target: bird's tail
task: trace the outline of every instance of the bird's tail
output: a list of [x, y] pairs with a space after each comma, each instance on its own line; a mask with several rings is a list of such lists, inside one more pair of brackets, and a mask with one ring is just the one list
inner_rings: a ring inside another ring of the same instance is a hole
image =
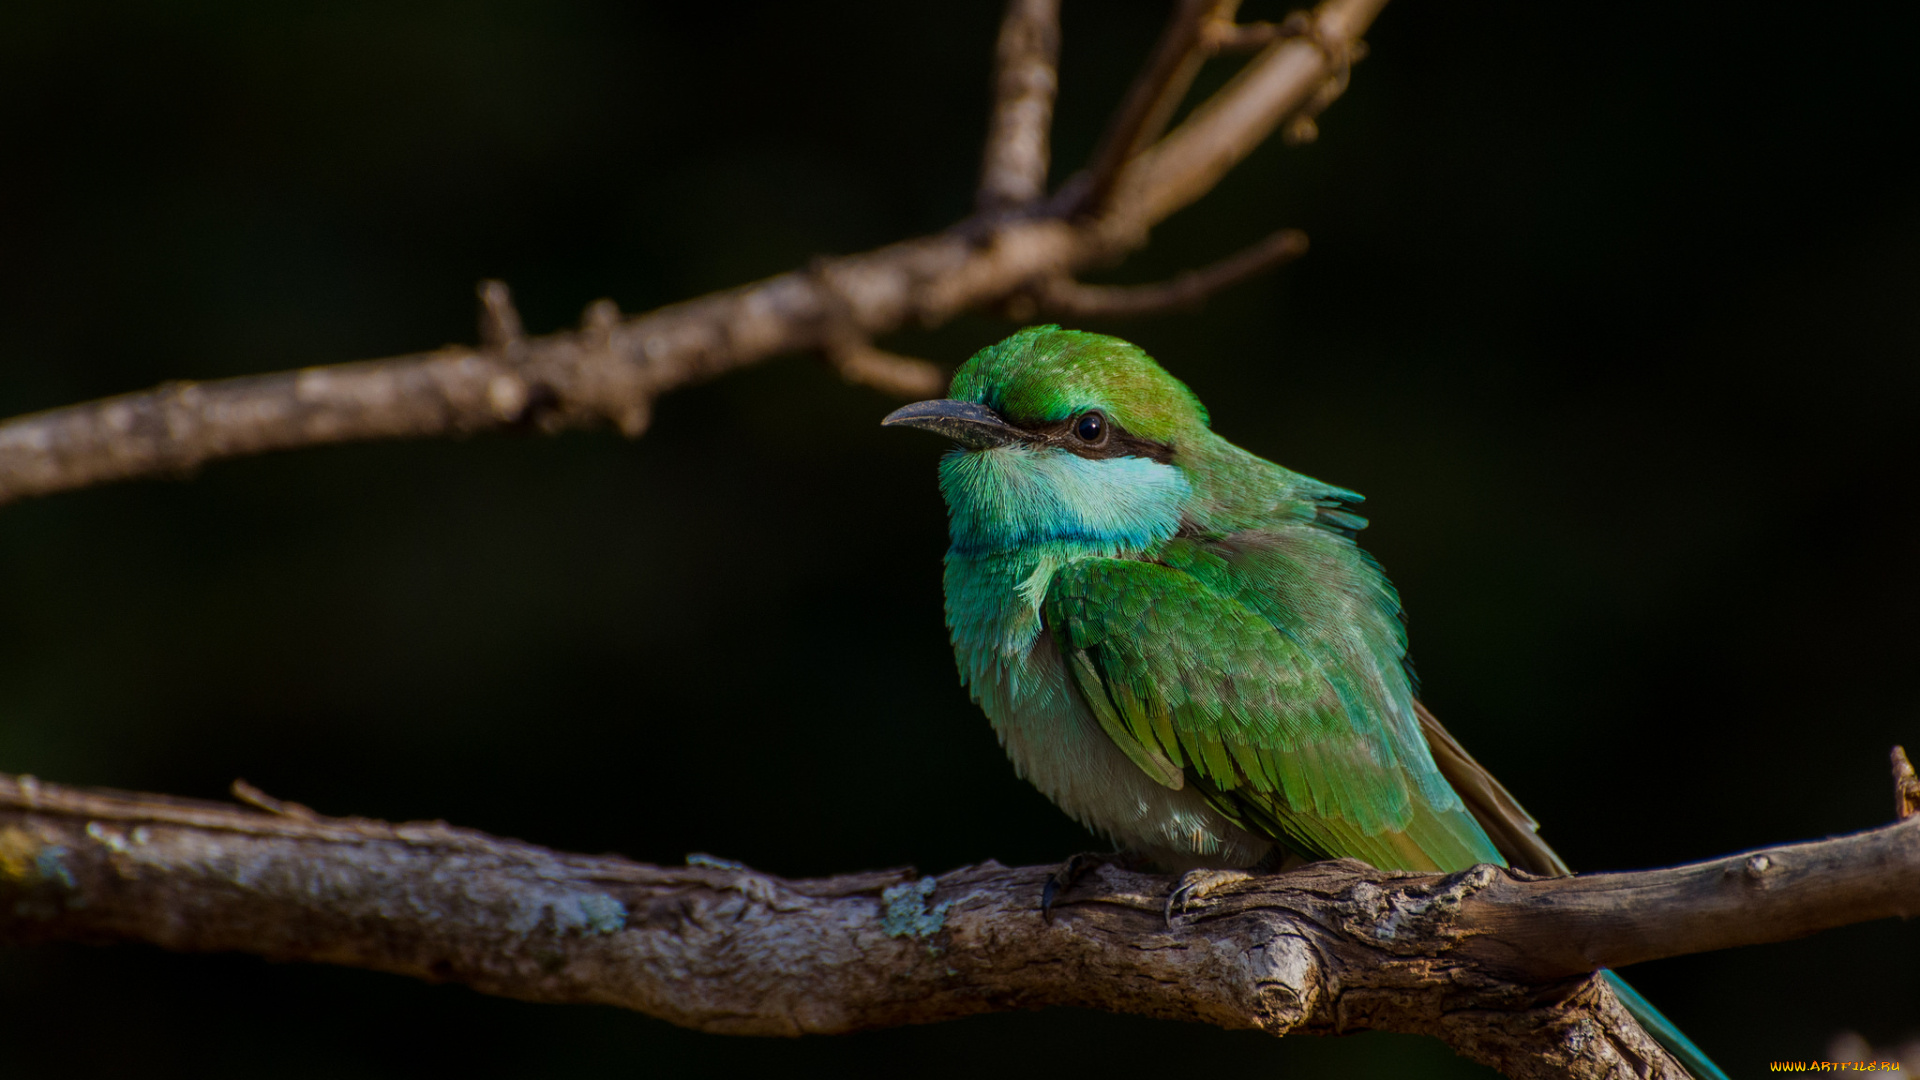
[[1601, 975], [1606, 979], [1620, 1001], [1639, 1023], [1698, 1080], [1728, 1080], [1728, 1076], [1671, 1022], [1624, 980], [1611, 971], [1601, 971]]

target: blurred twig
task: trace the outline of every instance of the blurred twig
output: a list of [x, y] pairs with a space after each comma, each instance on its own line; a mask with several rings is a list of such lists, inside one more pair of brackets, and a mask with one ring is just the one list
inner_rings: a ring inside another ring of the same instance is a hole
[[1063, 278], [1044, 282], [1035, 288], [1030, 302], [1036, 312], [1063, 318], [1114, 317], [1145, 315], [1193, 307], [1220, 290], [1304, 255], [1308, 247], [1307, 235], [1296, 229], [1282, 229], [1243, 251], [1217, 263], [1189, 272], [1164, 283], [1134, 286], [1089, 285]]
[[926, 878], [908, 869], [789, 881], [702, 856], [678, 868], [567, 854], [445, 825], [325, 817], [245, 787], [240, 795], [271, 812], [171, 798], [78, 790], [0, 774], [0, 941], [74, 940], [139, 943], [378, 969], [528, 1000], [614, 1004], [709, 1032], [773, 1035], [854, 1031], [1046, 1005], [1069, 1005], [1282, 1033], [1377, 1029], [1429, 1034], [1514, 1078], [1685, 1077], [1589, 973], [1659, 957], [1780, 940], [1920, 909], [1920, 821], [1911, 818], [1867, 832], [1670, 869], [1543, 879], [1486, 865], [1451, 875], [1384, 873], [1348, 859], [1224, 884], [1196, 899], [1170, 925], [1161, 914], [1174, 879], [1101, 867], [1058, 901], [1052, 926], [1036, 910], [1052, 867], [1007, 868], [991, 863]]
[[1052, 112], [1057, 86], [1057, 63], [1060, 43], [1059, 0], [1009, 0], [996, 49], [995, 102], [977, 197], [979, 210], [989, 212], [1030, 205], [1044, 195], [1050, 160], [1049, 144]]
[[1107, 128], [1089, 169], [1067, 185], [1062, 194], [1067, 210], [1077, 213], [1097, 213], [1105, 208], [1119, 174], [1140, 152], [1163, 132], [1206, 58], [1205, 40], [1209, 26], [1230, 21], [1241, 0], [1177, 0], [1150, 59], [1134, 81]]
[[[1162, 43], [1110, 128], [1109, 142], [1090, 171], [1043, 199], [1057, 26], [1054, 0], [1012, 0], [1001, 36], [994, 119], [981, 182], [982, 213], [938, 234], [844, 257], [638, 315], [621, 316], [607, 300], [590, 304], [578, 330], [525, 337], [503, 284], [483, 285], [480, 346], [200, 383], [182, 383], [0, 421], [0, 504], [127, 478], [183, 475], [212, 460], [356, 440], [444, 436], [516, 427], [550, 431], [610, 422], [630, 438], [644, 432], [660, 395], [784, 353], [821, 352], [848, 378], [899, 393], [924, 393], [937, 382], [930, 366], [873, 348], [871, 340], [909, 325], [936, 326], [966, 311], [994, 308], [1033, 292], [1081, 299], [1080, 309], [1155, 307], [1140, 294], [1074, 293], [1075, 274], [1113, 262], [1146, 243], [1150, 228], [1201, 196], [1290, 116], [1314, 113], [1344, 81], [1347, 60], [1385, 0], [1328, 0], [1296, 21], [1300, 34], [1275, 37], [1231, 82], [1160, 139], [1201, 58], [1241, 35], [1220, 28], [1235, 6], [1227, 0], [1181, 0]], [[1237, 277], [1202, 272], [1167, 294], [1190, 303], [1195, 281], [1216, 289]]]

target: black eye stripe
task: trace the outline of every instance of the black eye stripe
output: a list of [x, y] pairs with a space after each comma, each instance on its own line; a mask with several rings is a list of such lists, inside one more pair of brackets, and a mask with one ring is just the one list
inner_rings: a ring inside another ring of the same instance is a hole
[[[1171, 463], [1174, 453], [1172, 445], [1132, 434], [1100, 410], [1088, 410], [1056, 421], [1032, 421], [1008, 417], [1009, 423], [1023, 431], [1034, 443], [1056, 447], [1086, 458], [1094, 460], [1121, 457], [1143, 457], [1165, 464]], [[1097, 417], [1100, 429], [1094, 439], [1086, 439], [1078, 430], [1088, 419]]]

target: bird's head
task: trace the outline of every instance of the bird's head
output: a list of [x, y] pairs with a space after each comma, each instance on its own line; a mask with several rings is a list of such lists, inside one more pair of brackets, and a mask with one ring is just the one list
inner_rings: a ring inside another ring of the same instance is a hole
[[923, 428], [951, 438], [960, 446], [941, 463], [941, 486], [949, 506], [956, 549], [1001, 550], [1039, 543], [1064, 542], [1104, 550], [1136, 550], [1173, 534], [1192, 486], [1180, 463], [1182, 452], [1209, 438], [1207, 413], [1193, 393], [1135, 345], [1113, 337], [1045, 326], [1025, 329], [975, 355], [955, 373], [948, 398], [907, 405], [884, 418], [884, 425]]

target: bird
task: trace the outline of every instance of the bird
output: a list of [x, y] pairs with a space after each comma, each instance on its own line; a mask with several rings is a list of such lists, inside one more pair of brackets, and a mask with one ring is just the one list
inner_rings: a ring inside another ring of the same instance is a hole
[[[1140, 862], [1183, 875], [1167, 910], [1219, 880], [1323, 859], [1356, 858], [1382, 870], [1453, 872], [1488, 863], [1554, 876], [1571, 873], [1521, 806], [1418, 700], [1399, 596], [1379, 565], [1359, 544], [1361, 495], [1261, 459], [1215, 433], [1199, 398], [1139, 347], [1112, 336], [1045, 325], [1026, 328], [978, 352], [955, 371], [946, 398], [905, 405], [882, 419], [883, 426], [926, 429], [957, 444], [938, 462], [951, 539], [944, 565], [945, 616], [962, 683], [987, 716], [1016, 769], [1060, 808]], [[1698, 1080], [1726, 1080], [1725, 1073], [1638, 993], [1611, 972], [1602, 972], [1626, 1007]], [[1049, 881], [1042, 909], [1087, 863], [1077, 856]]]

